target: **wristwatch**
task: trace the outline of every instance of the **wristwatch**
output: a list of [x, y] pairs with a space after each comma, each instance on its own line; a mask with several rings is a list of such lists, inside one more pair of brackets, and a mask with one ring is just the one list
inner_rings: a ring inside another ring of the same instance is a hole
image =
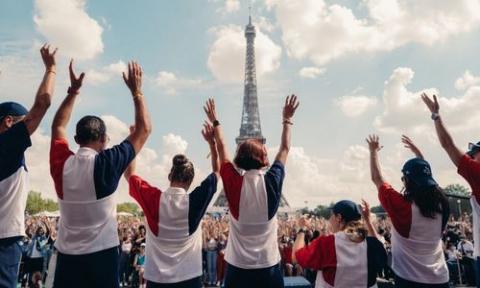
[[434, 112], [434, 113], [431, 114], [431, 119], [435, 121], [436, 119], [437, 121], [440, 117], [439, 113]]
[[212, 124], [213, 124], [213, 127], [216, 127], [220, 125], [220, 122], [218, 120], [214, 120]]

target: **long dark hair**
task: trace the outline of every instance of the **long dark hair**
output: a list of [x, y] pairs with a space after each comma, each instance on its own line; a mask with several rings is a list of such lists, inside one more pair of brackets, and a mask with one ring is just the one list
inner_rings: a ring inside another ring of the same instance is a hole
[[442, 214], [442, 223], [446, 224], [450, 211], [448, 199], [442, 188], [437, 185], [429, 186], [419, 186], [413, 181], [411, 181], [407, 178], [405, 178], [405, 197], [407, 201], [411, 202], [413, 201], [419, 208], [421, 213], [423, 217], [435, 219], [437, 214]]

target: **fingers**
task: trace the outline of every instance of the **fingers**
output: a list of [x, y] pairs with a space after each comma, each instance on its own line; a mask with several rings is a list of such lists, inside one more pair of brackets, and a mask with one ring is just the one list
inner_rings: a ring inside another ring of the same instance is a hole
[[76, 78], [73, 70], [73, 60], [74, 62], [73, 57], [70, 61], [69, 65], [69, 69], [70, 79], [73, 80]]
[[55, 48], [55, 49], [51, 55], [54, 56], [55, 56], [56, 52], [57, 54], [58, 48]]
[[129, 86], [128, 80], [126, 75], [125, 72], [122, 72], [122, 77], [126, 85]]
[[78, 80], [81, 84], [82, 83], [85, 76], [85, 74], [86, 73], [82, 72]]

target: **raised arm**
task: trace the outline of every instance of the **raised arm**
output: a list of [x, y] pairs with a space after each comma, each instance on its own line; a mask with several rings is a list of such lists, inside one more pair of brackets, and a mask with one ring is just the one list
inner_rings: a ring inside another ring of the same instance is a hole
[[[123, 175], [124, 177], [127, 181], [128, 182], [130, 177], [136, 173], [136, 156], [130, 163]], [[133, 125], [131, 126], [130, 127], [130, 135], [132, 135], [135, 131], [135, 126]]]
[[135, 108], [135, 128], [134, 132], [129, 135], [128, 139], [134, 148], [136, 154], [138, 154], [148, 138], [151, 132], [152, 127], [149, 114], [146, 108], [144, 96], [141, 90], [143, 72], [141, 67], [138, 63], [131, 61], [128, 65], [128, 76], [123, 72], [123, 78], [127, 86], [130, 90], [133, 97], [134, 104]]
[[282, 123], [283, 127], [280, 146], [279, 151], [276, 156], [275, 160], [285, 164], [286, 162], [291, 143], [291, 126], [293, 125], [292, 118], [294, 116], [295, 112], [299, 105], [299, 103], [297, 100], [297, 96], [293, 95], [286, 97], [285, 103], [282, 114], [283, 118]]
[[379, 143], [379, 137], [376, 135], [369, 135], [369, 136], [366, 140], [368, 144], [370, 152], [370, 162], [371, 178], [373, 182], [376, 186], [378, 188], [385, 182], [381, 173], [378, 157], [378, 151], [382, 148]]
[[436, 132], [442, 147], [447, 153], [454, 164], [458, 166], [460, 161], [464, 154], [455, 144], [451, 136], [444, 125], [439, 113], [439, 104], [436, 95], [433, 95], [433, 100], [430, 99], [426, 93], [422, 93], [422, 99], [432, 114], [432, 119], [434, 120]]
[[38, 89], [33, 106], [32, 107], [24, 119], [25, 124], [30, 135], [32, 135], [38, 127], [40, 123], [47, 111], [51, 104], [51, 99], [54, 91], [56, 70], [56, 66], [55, 55], [58, 49], [53, 50], [53, 52], [50, 52], [50, 45], [45, 44], [40, 50], [41, 56], [44, 63], [46, 69], [44, 74], [43, 79]]
[[371, 218], [370, 207], [369, 203], [362, 199], [362, 206], [361, 204], [362, 211], [362, 215], [364, 219], [368, 232], [368, 236], [378, 238], [378, 235], [374, 226], [373, 225]]
[[79, 77], [76, 76], [73, 67], [73, 58], [69, 65], [69, 72], [71, 85], [68, 89], [68, 94], [60, 106], [55, 115], [52, 124], [52, 139], [66, 138], [66, 128], [69, 121], [71, 117], [72, 112], [75, 101], [78, 95], [84, 79], [86, 73], [81, 73]]
[[209, 120], [214, 128], [214, 134], [219, 157], [220, 163], [230, 162], [229, 155], [225, 143], [222, 129], [219, 121], [218, 120], [216, 111], [215, 107], [215, 103], [213, 99], [209, 99], [204, 107], [204, 110]]
[[212, 171], [217, 175], [215, 176], [220, 177], [220, 166], [217, 148], [216, 145], [215, 137], [214, 128], [210, 123], [206, 122], [205, 121], [204, 127], [202, 131], [202, 134], [205, 140], [208, 144], [210, 149], [210, 153], [211, 159]]
[[419, 149], [408, 136], [404, 135], [402, 135], [402, 139], [401, 140], [404, 145], [404, 147], [410, 149], [414, 155], [418, 158], [424, 159], [424, 157], [420, 150]]
[[298, 219], [297, 224], [297, 228], [298, 226], [299, 230], [297, 234], [296, 239], [293, 245], [292, 250], [292, 261], [293, 263], [297, 263], [296, 254], [297, 251], [305, 247], [305, 233], [308, 228], [310, 225], [309, 220], [304, 216], [303, 216]]

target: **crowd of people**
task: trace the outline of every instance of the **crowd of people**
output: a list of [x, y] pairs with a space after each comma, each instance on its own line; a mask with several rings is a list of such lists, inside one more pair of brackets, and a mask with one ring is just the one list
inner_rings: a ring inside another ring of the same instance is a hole
[[[225, 142], [223, 127], [213, 99], [208, 99], [204, 105], [205, 121], [201, 133], [210, 150], [211, 171], [196, 188], [191, 186], [195, 176], [194, 165], [185, 154], [174, 155], [168, 179], [169, 187], [154, 187], [136, 169], [136, 158], [153, 130], [142, 87], [143, 71], [138, 63], [130, 61], [123, 79], [131, 95], [135, 117], [128, 138], [108, 149], [109, 139], [105, 122], [98, 116], [86, 115], [76, 123], [74, 139], [79, 148], [73, 152], [67, 134], [70, 118], [85, 78], [85, 73], [75, 74], [72, 59], [69, 66], [70, 86], [51, 123], [50, 172], [59, 203], [60, 216], [53, 226], [49, 221], [25, 223], [25, 208], [28, 189], [28, 171], [24, 153], [32, 145], [30, 137], [37, 129], [51, 104], [57, 70], [55, 57], [56, 51], [45, 45], [40, 50], [46, 70], [30, 111], [17, 102], [0, 102], [0, 287], [15, 287], [19, 276], [19, 265], [25, 250], [25, 269], [30, 286], [41, 285], [53, 245], [56, 256], [53, 287], [117, 287], [135, 277], [135, 285], [141, 288], [198, 287], [223, 283], [224, 287], [284, 287], [284, 275], [304, 275], [318, 288], [345, 287], [376, 287], [378, 274], [392, 278], [396, 287], [449, 287], [451, 281], [480, 282], [480, 228], [480, 143], [470, 143], [467, 153], [459, 149], [445, 127], [436, 96], [431, 97], [423, 93], [421, 98], [429, 110], [441, 146], [470, 186], [472, 211], [471, 219], [463, 219], [464, 225], [449, 223], [450, 209], [447, 197], [433, 175], [429, 162], [409, 137], [402, 136], [401, 141], [414, 155], [399, 169], [403, 190], [396, 190], [383, 175], [381, 167], [381, 143], [378, 135], [369, 135], [366, 140], [370, 153], [371, 179], [388, 218], [378, 221], [371, 215], [368, 203], [359, 204], [347, 199], [336, 202], [331, 208], [329, 220], [304, 217], [281, 219], [278, 214], [294, 122], [293, 118], [300, 104], [296, 95], [287, 96], [281, 114], [281, 136], [278, 150], [271, 164], [263, 140], [255, 136], [240, 142], [234, 153], [230, 154]], [[141, 206], [145, 221], [117, 222], [115, 193], [122, 176], [129, 186], [129, 195]], [[205, 216], [221, 180], [228, 205], [228, 216]], [[31, 238], [23, 242], [26, 229]]]

